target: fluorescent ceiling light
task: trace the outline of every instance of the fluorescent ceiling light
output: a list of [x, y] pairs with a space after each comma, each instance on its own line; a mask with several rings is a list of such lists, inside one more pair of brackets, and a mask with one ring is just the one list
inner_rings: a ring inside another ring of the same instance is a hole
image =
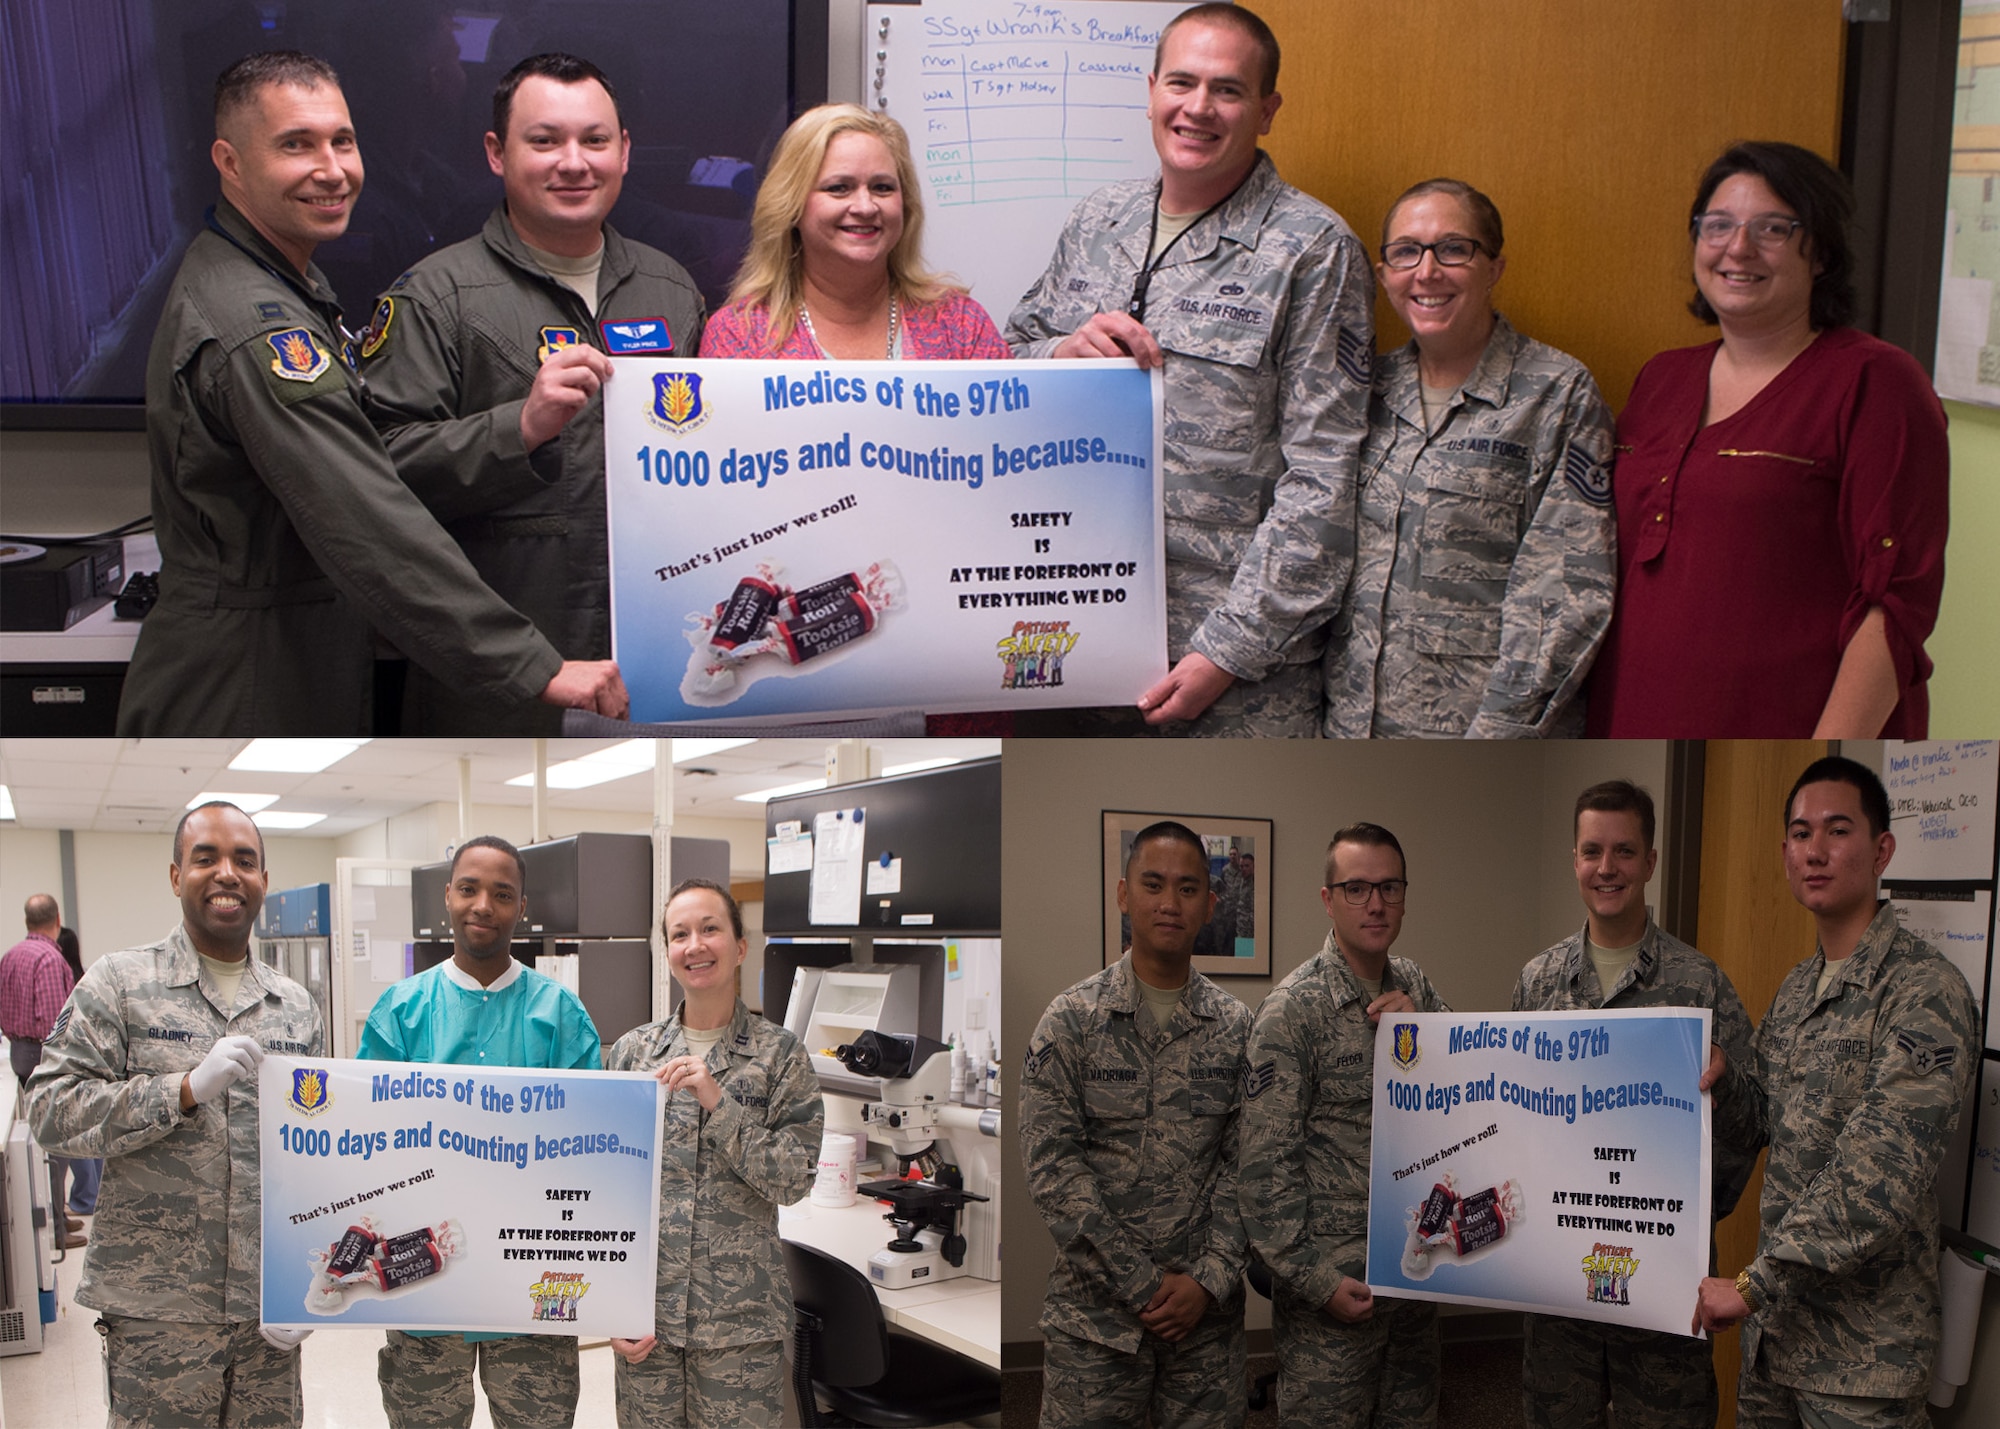
[[678, 764], [756, 742], [749, 738], [674, 738], [672, 742], [674, 763]]
[[883, 771], [884, 777], [955, 765], [962, 761], [956, 757], [938, 757], [887, 767]]
[[281, 772], [316, 773], [328, 768], [370, 741], [366, 739], [266, 739], [253, 739], [229, 764], [230, 769]]
[[204, 804], [218, 801], [232, 804], [244, 812], [253, 814], [277, 802], [281, 796], [276, 794], [204, 791], [193, 796], [184, 807], [190, 811]]
[[266, 810], [253, 815], [253, 820], [260, 828], [276, 830], [293, 830], [307, 828], [329, 817], [324, 813]]
[[18, 820], [9, 788], [5, 784], [0, 784], [0, 820], [9, 821]]
[[828, 786], [825, 778], [819, 778], [751, 793], [735, 796], [737, 802], [765, 803], [770, 799], [819, 790]]
[[[547, 786], [554, 789], [580, 789], [651, 771], [654, 767], [656, 740], [626, 740], [577, 759], [562, 761], [548, 767]], [[533, 787], [534, 775], [530, 772], [505, 781], [510, 787]]]

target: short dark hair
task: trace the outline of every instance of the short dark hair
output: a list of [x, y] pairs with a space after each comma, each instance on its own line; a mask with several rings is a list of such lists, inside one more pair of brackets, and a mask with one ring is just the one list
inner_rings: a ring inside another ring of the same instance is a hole
[[1339, 829], [1329, 842], [1326, 853], [1324, 885], [1331, 888], [1334, 881], [1334, 853], [1337, 846], [1343, 843], [1394, 849], [1402, 868], [1403, 877], [1407, 879], [1407, 858], [1399, 841], [1393, 833], [1384, 827], [1370, 822], [1357, 822]]
[[1654, 846], [1656, 822], [1654, 801], [1648, 792], [1627, 780], [1618, 779], [1599, 783], [1585, 789], [1577, 798], [1573, 815], [1572, 838], [1576, 837], [1582, 812], [1589, 811], [1631, 813], [1638, 815], [1645, 848], [1649, 850]]
[[1889, 799], [1881, 779], [1873, 769], [1852, 759], [1840, 756], [1827, 756], [1813, 762], [1802, 772], [1787, 795], [1784, 812], [1787, 829], [1792, 819], [1792, 811], [1799, 791], [1810, 784], [1824, 782], [1847, 784], [1858, 791], [1864, 816], [1869, 825], [1871, 836], [1878, 836], [1888, 830], [1890, 819]]
[[666, 909], [682, 894], [694, 891], [707, 891], [718, 895], [726, 905], [735, 936], [741, 941], [745, 936], [741, 910], [737, 900], [728, 888], [715, 880], [691, 876], [676, 883], [663, 906], [661, 918], [661, 930], [664, 937], [666, 922]]
[[44, 893], [29, 895], [24, 905], [24, 925], [31, 930], [46, 927], [52, 924], [60, 925], [60, 912], [54, 896]]
[[1474, 236], [1487, 247], [1492, 256], [1499, 256], [1504, 242], [1504, 229], [1498, 208], [1488, 196], [1462, 180], [1440, 177], [1420, 182], [1412, 186], [1397, 198], [1385, 215], [1383, 223], [1383, 243], [1387, 243], [1390, 236], [1390, 223], [1398, 209], [1411, 200], [1435, 193], [1457, 198], [1467, 207], [1477, 231]]
[[1250, 39], [1258, 48], [1263, 67], [1260, 95], [1270, 95], [1276, 88], [1281, 57], [1278, 41], [1266, 22], [1248, 9], [1229, 3], [1205, 3], [1196, 5], [1176, 15], [1162, 30], [1154, 55], [1153, 72], [1157, 76], [1163, 65], [1165, 46], [1169, 35], [1186, 22], [1208, 23], [1235, 30]]
[[455, 849], [451, 860], [450, 875], [455, 876], [456, 868], [465, 853], [474, 848], [491, 848], [509, 857], [516, 863], [519, 892], [525, 898], [525, 863], [518, 848], [504, 839], [494, 835], [481, 835], [467, 839]]
[[1144, 844], [1159, 841], [1169, 841], [1182, 844], [1193, 849], [1199, 857], [1205, 883], [1209, 878], [1209, 862], [1207, 849], [1200, 836], [1186, 825], [1174, 820], [1161, 820], [1142, 828], [1133, 838], [1125, 860], [1123, 875], [1128, 877], [1132, 863]]
[[217, 77], [214, 96], [214, 124], [219, 135], [227, 118], [254, 102], [259, 91], [270, 85], [288, 85], [307, 89], [323, 86], [340, 87], [339, 77], [331, 65], [315, 56], [292, 50], [276, 50], [249, 55], [229, 65]]
[[[1854, 265], [1848, 234], [1855, 203], [1849, 181], [1832, 165], [1811, 150], [1787, 142], [1747, 141], [1734, 144], [1713, 162], [1703, 176], [1689, 214], [1690, 233], [1719, 186], [1731, 176], [1748, 173], [1762, 179], [1803, 224], [1803, 254], [1818, 267], [1811, 288], [1809, 321], [1816, 331], [1848, 324], [1855, 307]], [[1703, 323], [1717, 323], [1716, 313], [1697, 289], [1688, 309]]]
[[547, 52], [530, 56], [517, 64], [502, 78], [493, 95], [492, 115], [493, 121], [492, 132], [504, 143], [515, 93], [523, 80], [532, 76], [546, 77], [565, 85], [594, 81], [600, 85], [612, 102], [621, 133], [625, 125], [616, 90], [604, 72], [592, 62], [564, 52]]
[[[204, 810], [218, 808], [228, 809], [240, 814], [245, 813], [240, 807], [227, 800], [211, 800], [184, 812], [175, 829], [173, 844], [173, 866], [180, 867], [184, 856], [184, 833], [186, 825], [195, 814]], [[265, 850], [261, 830], [252, 817], [251, 822], [256, 831], [260, 863], [265, 861]]]

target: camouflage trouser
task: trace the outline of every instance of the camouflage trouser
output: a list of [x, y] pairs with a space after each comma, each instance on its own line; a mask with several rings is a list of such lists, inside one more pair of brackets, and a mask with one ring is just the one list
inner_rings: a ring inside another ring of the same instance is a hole
[[632, 1366], [623, 1356], [615, 1356], [616, 1413], [619, 1429], [649, 1429], [653, 1426], [689, 1426], [693, 1429], [776, 1429], [783, 1416], [784, 1357], [781, 1341], [770, 1341], [714, 1349], [682, 1348], [657, 1343], [644, 1361]]
[[1184, 1339], [1174, 1345], [1148, 1334], [1136, 1352], [1128, 1353], [1054, 1330], [1045, 1331], [1044, 1387], [1040, 1422], [1044, 1429], [1131, 1429], [1151, 1423], [1154, 1429], [1240, 1429], [1247, 1412], [1244, 1336], [1240, 1306], [1235, 1314], [1210, 1315]]
[[1135, 705], [1040, 712], [1017, 716], [1016, 731], [1026, 737], [1133, 738], [1195, 738], [1218, 737], [1273, 738], [1318, 738], [1321, 730], [1322, 691], [1317, 664], [1284, 666], [1262, 681], [1234, 683], [1203, 713], [1190, 721], [1176, 721], [1157, 726], [1147, 724]]
[[471, 1424], [475, 1403], [473, 1380], [474, 1368], [487, 1395], [494, 1429], [565, 1429], [572, 1424], [581, 1387], [577, 1340], [569, 1336], [517, 1335], [475, 1343], [458, 1334], [415, 1336], [391, 1329], [378, 1356], [378, 1376], [384, 1410], [393, 1429], [463, 1429]]
[[303, 1422], [299, 1350], [279, 1351], [264, 1341], [255, 1322], [210, 1324], [156, 1321], [104, 1314], [96, 1324], [104, 1339], [109, 1429], [182, 1429], [183, 1425], [214, 1429], [295, 1429]]
[[1313, 1429], [1313, 1425], [1359, 1429], [1433, 1429], [1437, 1421], [1439, 1369], [1438, 1313], [1435, 1303], [1377, 1297], [1372, 1317], [1355, 1325], [1339, 1321], [1324, 1312], [1286, 1303], [1282, 1296], [1273, 1309], [1274, 1340], [1280, 1366], [1279, 1413], [1283, 1429]]
[[1590, 1429], [1603, 1424], [1606, 1400], [1612, 1403], [1618, 1429], [1710, 1429], [1717, 1422], [1718, 1396], [1710, 1341], [1668, 1333], [1530, 1313], [1524, 1317], [1523, 1388], [1525, 1420], [1530, 1429]]
[[1871, 1429], [1927, 1429], [1932, 1423], [1923, 1392], [1905, 1398], [1842, 1396], [1789, 1388], [1772, 1382], [1763, 1366], [1745, 1366], [1739, 1379], [1736, 1422], [1739, 1429]]

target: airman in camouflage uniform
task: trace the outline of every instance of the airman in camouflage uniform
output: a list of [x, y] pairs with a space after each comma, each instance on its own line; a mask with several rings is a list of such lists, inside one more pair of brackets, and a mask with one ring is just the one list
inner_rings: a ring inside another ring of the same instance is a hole
[[302, 1419], [297, 1340], [284, 1350], [259, 1335], [261, 1214], [257, 1081], [251, 1074], [201, 1100], [184, 1097], [187, 1080], [224, 1038], [251, 1038], [263, 1052], [307, 1058], [325, 1053], [319, 1010], [306, 988], [247, 956], [234, 997], [226, 997], [198, 947], [215, 946], [208, 931], [219, 923], [240, 931], [244, 950], [267, 883], [261, 862], [208, 843], [208, 831], [234, 829], [245, 846], [257, 837], [246, 816], [230, 807], [228, 824], [206, 805], [184, 822], [192, 848], [174, 864], [185, 920], [160, 942], [107, 955], [90, 967], [58, 1017], [27, 1090], [26, 1113], [34, 1137], [53, 1155], [106, 1158], [100, 1201], [75, 1300], [101, 1313], [111, 1429], [171, 1425], [298, 1426]]
[[[1010, 316], [1006, 334], [1018, 357], [1047, 357], [1099, 315], [1125, 315], [1139, 305], [1145, 331], [1165, 356], [1164, 488], [1168, 658], [1200, 655], [1236, 680], [1198, 718], [1162, 732], [1263, 737], [1314, 736], [1320, 727], [1318, 663], [1354, 550], [1354, 474], [1363, 431], [1373, 347], [1373, 283], [1363, 246], [1338, 214], [1284, 182], [1255, 140], [1239, 118], [1200, 116], [1197, 103], [1219, 114], [1227, 104], [1169, 73], [1149, 81], [1162, 177], [1114, 183], [1085, 199], [1070, 216], [1047, 270]], [[1169, 187], [1188, 176], [1170, 127], [1182, 111], [1206, 129], [1230, 132], [1222, 164], [1243, 141], [1243, 169], [1213, 208], [1206, 194], [1179, 207]], [[1202, 215], [1150, 265], [1160, 208]], [[1162, 41], [1166, 72], [1184, 67], [1166, 47], [1188, 33], [1171, 31]], [[1238, 22], [1209, 16], [1189, 28], [1212, 31]], [[1134, 299], [1147, 272], [1143, 306]]]
[[[1400, 906], [1385, 905], [1378, 889], [1357, 907], [1332, 886], [1339, 873], [1330, 868], [1324, 896], [1337, 921], [1320, 950], [1280, 982], [1258, 1007], [1247, 1045], [1239, 1197], [1248, 1244], [1272, 1274], [1274, 1336], [1280, 1364], [1279, 1413], [1285, 1429], [1324, 1425], [1409, 1429], [1436, 1423], [1439, 1358], [1436, 1305], [1425, 1301], [1368, 1297], [1364, 1287], [1377, 1021], [1383, 1011], [1450, 1011], [1414, 960], [1386, 955], [1400, 927]], [[1366, 988], [1341, 942], [1340, 925], [1349, 922], [1354, 943], [1368, 939], [1382, 956], [1379, 991]], [[1356, 869], [1361, 857], [1382, 857], [1388, 866], [1364, 871], [1403, 875], [1400, 848], [1356, 845], [1349, 829], [1335, 840]], [[1369, 1305], [1363, 1319], [1343, 1320], [1327, 1309], [1343, 1288]], [[1365, 931], [1353, 925], [1372, 914], [1376, 925]]]
[[1376, 373], [1369, 431], [1360, 457], [1358, 546], [1352, 580], [1326, 649], [1327, 737], [1516, 737], [1582, 733], [1581, 705], [1573, 703], [1610, 621], [1615, 581], [1615, 522], [1609, 494], [1613, 420], [1589, 372], [1573, 358], [1517, 333], [1498, 317], [1484, 354], [1436, 432], [1426, 432], [1415, 342], [1383, 358]]
[[[1712, 1009], [1712, 1037], [1723, 1058], [1720, 1076], [1712, 1085], [1712, 1218], [1718, 1222], [1734, 1209], [1763, 1143], [1751, 1024], [1729, 977], [1710, 959], [1656, 926], [1645, 904], [1645, 892], [1657, 863], [1653, 802], [1646, 792], [1623, 780], [1594, 785], [1578, 796], [1574, 820], [1574, 870], [1588, 915], [1584, 928], [1531, 960], [1520, 974], [1511, 1004], [1514, 1011], [1558, 1011], [1663, 1007]], [[1523, 1385], [1525, 1421], [1533, 1429], [1593, 1429], [1604, 1422], [1604, 1405], [1613, 1403], [1619, 1429], [1709, 1429], [1717, 1419], [1717, 1390], [1709, 1340], [1600, 1322], [1531, 1314], [1524, 1317]], [[1606, 992], [1591, 952], [1613, 959], [1630, 946], [1630, 959]]]
[[1977, 1005], [1961, 973], [1936, 949], [1902, 928], [1891, 905], [1876, 902], [1876, 881], [1894, 853], [1887, 798], [1873, 770], [1834, 756], [1809, 765], [1788, 799], [1785, 864], [1795, 898], [1816, 916], [1819, 948], [1786, 976], [1755, 1035], [1769, 1139], [1757, 1257], [1735, 1280], [1703, 1280], [1696, 1322], [1714, 1330], [1744, 1320], [1737, 1422], [1744, 1429], [1781, 1426], [1928, 1426], [1925, 1401], [1940, 1333], [1939, 1242], [1935, 1197], [1938, 1172], [1973, 1084], [1979, 1055]]
[[[620, 1356], [615, 1365], [618, 1422], [621, 1428], [687, 1423], [719, 1429], [781, 1422], [783, 1341], [791, 1329], [791, 1294], [778, 1234], [778, 1209], [810, 1191], [822, 1138], [824, 1112], [818, 1079], [805, 1050], [789, 1031], [754, 1014], [738, 999], [729, 1027], [704, 1062], [724, 1093], [716, 1110], [706, 1113], [688, 1091], [668, 1096], [661, 1145], [661, 1213], [655, 1329], [658, 1345], [637, 1365]], [[653, 1070], [690, 1052], [678, 1009], [673, 1017], [626, 1032], [608, 1053], [608, 1070]]]

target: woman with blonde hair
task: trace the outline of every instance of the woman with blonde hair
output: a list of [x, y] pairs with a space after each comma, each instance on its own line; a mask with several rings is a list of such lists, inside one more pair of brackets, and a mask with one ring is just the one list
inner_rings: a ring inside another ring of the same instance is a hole
[[849, 103], [810, 109], [789, 127], [777, 145], [753, 210], [751, 243], [726, 307], [712, 316], [702, 335], [702, 358], [865, 359], [943, 359], [1006, 358], [1012, 355], [986, 311], [959, 286], [925, 268], [921, 257], [922, 204], [907, 136], [896, 120]]

